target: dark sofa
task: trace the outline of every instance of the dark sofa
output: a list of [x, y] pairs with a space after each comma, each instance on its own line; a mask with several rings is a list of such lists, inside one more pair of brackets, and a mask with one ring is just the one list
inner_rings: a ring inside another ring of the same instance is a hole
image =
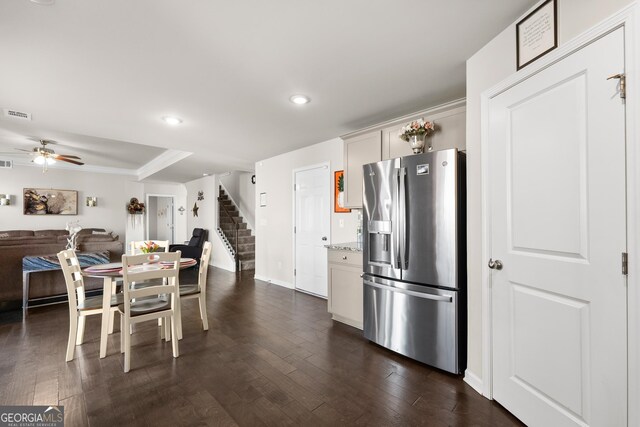
[[[22, 308], [23, 288], [22, 260], [24, 256], [53, 255], [66, 248], [68, 234], [66, 230], [10, 230], [0, 232], [0, 236], [9, 235], [0, 239], [0, 311]], [[112, 262], [119, 262], [123, 253], [123, 245], [116, 236], [109, 234], [94, 234], [94, 232], [105, 232], [101, 229], [82, 229], [77, 238], [78, 252], [95, 252], [108, 251]], [[66, 295], [66, 287], [62, 271], [44, 271], [30, 274], [30, 299]], [[86, 289], [102, 289], [102, 281], [98, 279], [87, 278], [85, 282]]]

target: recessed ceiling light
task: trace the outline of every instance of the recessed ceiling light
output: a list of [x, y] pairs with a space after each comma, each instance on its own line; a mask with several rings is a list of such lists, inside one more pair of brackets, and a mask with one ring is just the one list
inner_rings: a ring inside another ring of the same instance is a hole
[[308, 96], [304, 95], [292, 95], [289, 99], [292, 103], [300, 105], [306, 104], [310, 102], [311, 100]]
[[205, 177], [210, 175], [207, 173], [203, 173], [203, 177], [204, 175]]
[[168, 124], [173, 126], [178, 125], [182, 123], [182, 120], [179, 118], [171, 116], [166, 116], [162, 118], [164, 122]]
[[31, 0], [31, 2], [41, 5], [50, 5], [54, 4], [55, 0]]

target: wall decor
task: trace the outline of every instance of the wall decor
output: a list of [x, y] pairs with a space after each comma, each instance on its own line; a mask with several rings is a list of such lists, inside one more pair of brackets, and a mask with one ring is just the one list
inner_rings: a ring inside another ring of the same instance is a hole
[[0, 206], [7, 206], [11, 205], [11, 195], [7, 194], [0, 194]]
[[202, 191], [198, 191], [197, 198], [198, 201], [200, 201], [204, 200], [204, 192]]
[[197, 205], [197, 201], [196, 203], [195, 201], [194, 206], [192, 209], [193, 215], [194, 217], [198, 217], [198, 213], [199, 207]]
[[517, 60], [517, 69], [520, 69], [541, 57], [558, 46], [557, 15], [557, 9], [556, 0], [547, 0], [516, 24]]
[[334, 171], [334, 212], [339, 213], [347, 213], [351, 212], [351, 209], [342, 207], [344, 200], [344, 170]]
[[86, 197], [86, 206], [89, 207], [97, 207], [97, 197]]
[[37, 188], [23, 188], [23, 213], [26, 215], [77, 215], [78, 207], [78, 192], [74, 190], [41, 189]]
[[130, 199], [130, 201], [127, 206], [127, 210], [129, 214], [133, 215], [137, 215], [137, 214], [141, 215], [144, 214], [145, 210], [145, 205], [144, 203], [140, 203], [138, 199], [134, 197]]
[[145, 204], [140, 202], [137, 198], [133, 197], [130, 200], [126, 208], [130, 216], [131, 220], [131, 225], [134, 230], [138, 221], [142, 224], [142, 216], [145, 211]]

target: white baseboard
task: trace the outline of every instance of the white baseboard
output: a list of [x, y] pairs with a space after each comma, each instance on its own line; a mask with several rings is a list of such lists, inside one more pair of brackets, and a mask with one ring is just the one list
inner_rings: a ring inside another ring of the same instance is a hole
[[226, 271], [235, 272], [235, 265], [233, 265], [229, 266], [228, 264], [224, 263], [218, 263], [214, 261], [213, 262], [209, 264], [212, 266], [226, 270]]
[[475, 374], [467, 369], [466, 371], [465, 369], [464, 381], [469, 385], [477, 392], [482, 395], [483, 385], [483, 383], [481, 379]]
[[294, 288], [293, 284], [288, 282], [276, 279], [273, 279], [262, 276], [256, 274], [254, 277], [255, 279], [270, 283], [290, 289], [294, 289]]

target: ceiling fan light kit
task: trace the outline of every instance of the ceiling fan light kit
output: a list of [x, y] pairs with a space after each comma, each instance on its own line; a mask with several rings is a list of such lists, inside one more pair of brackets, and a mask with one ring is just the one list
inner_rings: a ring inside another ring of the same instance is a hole
[[49, 166], [54, 164], [58, 161], [66, 162], [77, 165], [84, 165], [84, 163], [80, 161], [80, 157], [74, 155], [56, 154], [54, 150], [47, 147], [48, 144], [56, 143], [53, 141], [43, 139], [39, 141], [41, 145], [30, 150], [20, 149], [15, 149], [19, 151], [25, 152], [32, 156], [32, 162], [38, 165], [43, 165], [43, 173], [47, 171]]
[[33, 160], [33, 162], [39, 165], [51, 165], [56, 163], [56, 162], [53, 158], [42, 156], [44, 155], [37, 155]]

